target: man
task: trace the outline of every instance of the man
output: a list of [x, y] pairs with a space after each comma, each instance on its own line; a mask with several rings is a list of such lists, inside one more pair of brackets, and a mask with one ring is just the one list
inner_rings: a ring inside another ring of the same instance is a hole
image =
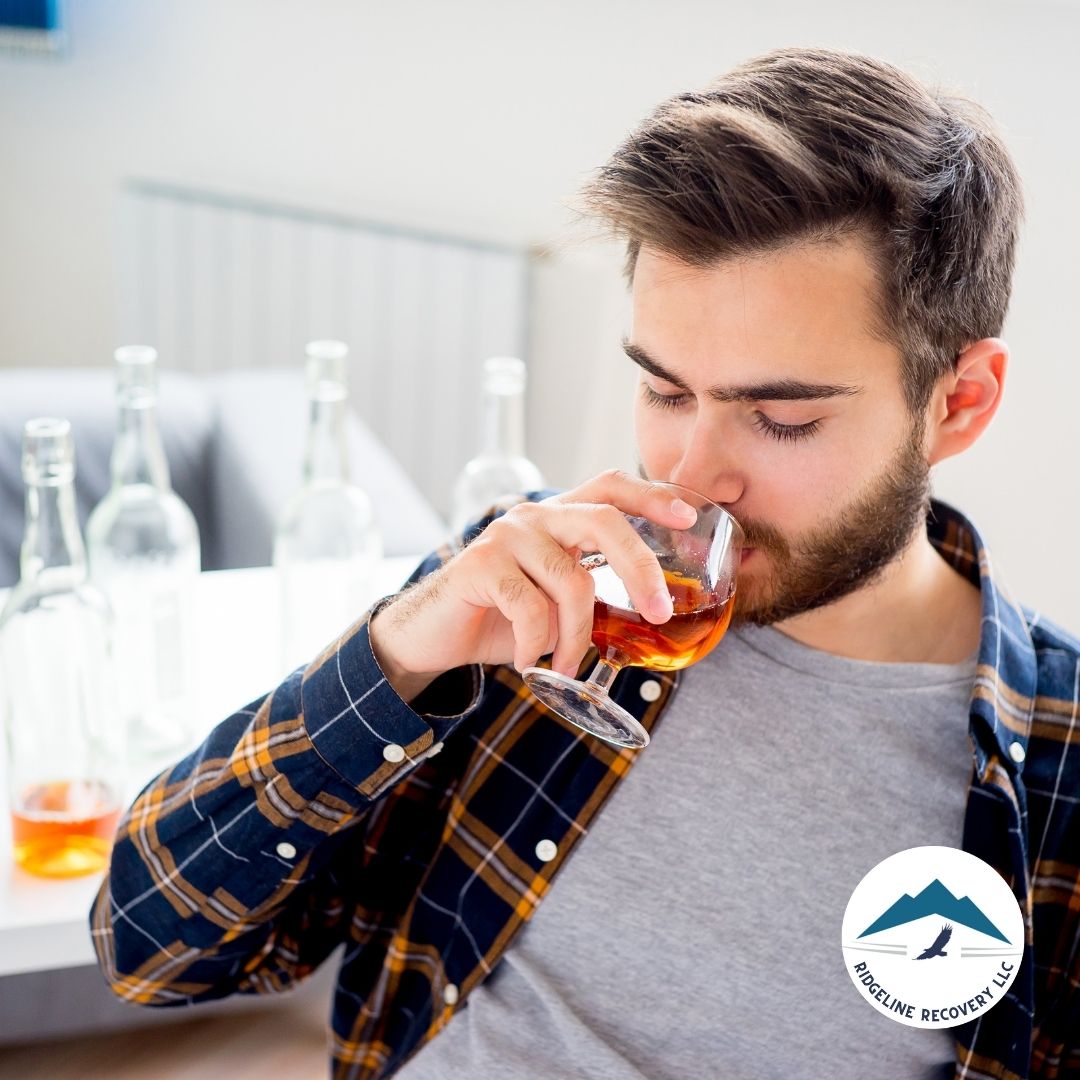
[[[1021, 200], [1013, 163], [984, 116], [967, 102], [935, 96], [897, 69], [869, 58], [821, 50], [784, 50], [747, 63], [702, 92], [666, 101], [623, 145], [587, 190], [587, 205], [627, 239], [634, 315], [625, 350], [642, 371], [636, 417], [641, 478], [608, 472], [562, 494], [533, 493], [471, 527], [464, 550], [429, 557], [401, 594], [387, 599], [278, 689], [222, 722], [200, 750], [152, 783], [121, 826], [111, 871], [91, 918], [101, 964], [118, 996], [167, 1005], [288, 987], [344, 944], [333, 1011], [332, 1063], [335, 1077], [852, 1077], [1063, 1077], [1080, 1071], [1080, 745], [1074, 737], [1080, 643], [1010, 601], [973, 526], [928, 495], [929, 466], [974, 444], [999, 406], [1008, 356], [999, 335], [1008, 299]], [[837, 943], [850, 891], [873, 865], [902, 848], [929, 844], [964, 847], [1001, 871], [1025, 911], [1027, 951], [1011, 993], [980, 1019], [947, 1031], [904, 1028], [856, 1000]], [[672, 613], [657, 560], [628, 526], [627, 513], [684, 528], [693, 519], [651, 480], [679, 482], [726, 506], [743, 525], [750, 550], [740, 569], [736, 626], [706, 660], [676, 675], [627, 669], [612, 693], [653, 735], [646, 751], [615, 748], [548, 713], [524, 690], [518, 672], [549, 652], [554, 669], [575, 673], [588, 657], [593, 597], [581, 553], [603, 551], [646, 619], [662, 624]]]

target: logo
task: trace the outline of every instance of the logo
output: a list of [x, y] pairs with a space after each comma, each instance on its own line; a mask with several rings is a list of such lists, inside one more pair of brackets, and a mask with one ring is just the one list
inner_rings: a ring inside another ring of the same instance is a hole
[[982, 1016], [1005, 996], [1020, 967], [1024, 949], [1024, 927], [1020, 907], [1004, 879], [984, 861], [960, 849], [928, 846], [908, 849], [888, 857], [869, 871], [853, 892], [843, 918], [842, 941], [845, 964], [856, 988], [874, 1008], [900, 1023], [919, 1028], [948, 1028]]

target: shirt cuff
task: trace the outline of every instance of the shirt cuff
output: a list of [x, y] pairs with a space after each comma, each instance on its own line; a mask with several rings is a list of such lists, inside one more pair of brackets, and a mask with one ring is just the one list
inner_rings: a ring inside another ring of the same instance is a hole
[[315, 660], [304, 673], [301, 692], [303, 713], [310, 741], [321, 758], [361, 794], [371, 799], [402, 777], [427, 756], [432, 746], [446, 737], [479, 705], [485, 683], [481, 665], [464, 667], [442, 674], [415, 699], [412, 707], [405, 703], [387, 680], [374, 657], [368, 634], [369, 619], [381, 604]]

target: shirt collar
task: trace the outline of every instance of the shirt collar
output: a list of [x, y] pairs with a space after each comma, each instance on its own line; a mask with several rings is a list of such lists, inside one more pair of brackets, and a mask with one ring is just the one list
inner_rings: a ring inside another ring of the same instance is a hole
[[1037, 657], [1025, 614], [1009, 593], [977, 529], [966, 517], [944, 502], [933, 499], [926, 526], [931, 543], [947, 562], [981, 589], [982, 619], [976, 678], [971, 700], [971, 715], [977, 770], [984, 782], [996, 760], [1009, 771], [1020, 773], [1026, 755], [1036, 692]]

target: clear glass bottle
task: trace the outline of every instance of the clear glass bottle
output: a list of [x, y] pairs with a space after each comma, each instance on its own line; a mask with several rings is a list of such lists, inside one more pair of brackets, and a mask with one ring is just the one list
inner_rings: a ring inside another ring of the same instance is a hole
[[74, 492], [74, 448], [69, 421], [41, 417], [25, 423], [21, 467], [26, 486], [26, 522], [20, 562], [20, 578], [0, 613], [0, 681], [15, 859], [25, 870], [45, 876], [66, 877], [99, 871], [105, 868], [124, 793], [123, 731], [116, 722], [115, 687], [111, 653], [111, 614], [106, 597], [88, 582], [86, 555], [78, 524]]
[[201, 559], [198, 527], [190, 509], [172, 489], [169, 470], [156, 420], [158, 393], [157, 352], [148, 346], [126, 346], [115, 351], [118, 427], [111, 458], [111, 489], [93, 510], [86, 524], [90, 577], [108, 596], [115, 615], [114, 646], [117, 666], [120, 715], [128, 733], [131, 760], [155, 764], [196, 737], [194, 694], [195, 606]]
[[485, 361], [483, 439], [481, 452], [467, 463], [457, 479], [453, 496], [452, 535], [458, 537], [470, 523], [478, 519], [499, 497], [543, 488], [544, 482], [539, 468], [525, 456], [525, 399], [526, 369], [522, 359], [496, 356]]
[[309, 410], [308, 428], [301, 487], [281, 511], [274, 537], [273, 561], [280, 578], [283, 673], [310, 662], [362, 613], [370, 602], [369, 589], [372, 574], [382, 555], [382, 541], [368, 494], [350, 482], [345, 430], [348, 403], [347, 346], [339, 341], [313, 341], [306, 346], [306, 381]]

